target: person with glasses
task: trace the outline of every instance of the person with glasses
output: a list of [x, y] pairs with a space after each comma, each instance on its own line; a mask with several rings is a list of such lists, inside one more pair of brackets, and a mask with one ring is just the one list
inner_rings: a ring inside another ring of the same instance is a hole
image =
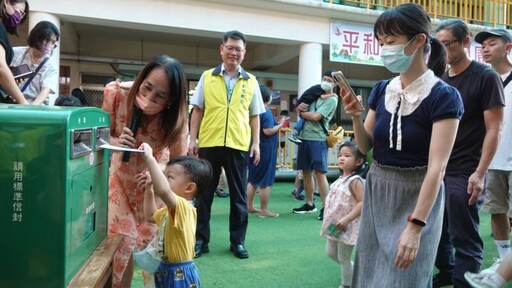
[[483, 257], [483, 243], [479, 233], [479, 217], [478, 212], [480, 204], [479, 198], [484, 189], [485, 178], [490, 164], [497, 149], [499, 136], [503, 117], [504, 98], [503, 87], [500, 77], [492, 68], [472, 60], [468, 56], [465, 50], [470, 48], [471, 40], [469, 29], [465, 22], [459, 19], [444, 20], [437, 28], [435, 37], [444, 45], [447, 52], [447, 61], [450, 67], [443, 76], [443, 80], [457, 89], [461, 94], [465, 112], [461, 119], [454, 146], [447, 165], [444, 180], [446, 191], [442, 235], [438, 248], [435, 266], [440, 272], [433, 277], [433, 287], [442, 287], [448, 285], [455, 285], [455, 287], [468, 287], [468, 282], [463, 278], [466, 271], [479, 273]]
[[19, 36], [17, 32], [17, 27], [26, 21], [26, 16], [29, 12], [29, 6], [27, 0], [1, 0], [0, 9], [0, 15], [3, 25], [0, 25], [0, 55], [4, 54], [4, 57], [0, 57], [0, 102], [9, 103], [28, 104], [28, 103], [18, 86], [14, 78], [10, 68], [14, 53], [8, 37], [8, 33], [14, 35]]
[[58, 28], [52, 23], [48, 21], [41, 21], [36, 24], [30, 32], [27, 39], [28, 47], [13, 47], [14, 56], [10, 66], [18, 66], [23, 64], [27, 64], [33, 72], [37, 71], [37, 74], [23, 79], [18, 85], [27, 101], [33, 105], [48, 105], [48, 95], [56, 93], [52, 89], [55, 83], [58, 83], [58, 70], [56, 64], [50, 59], [46, 59], [51, 56], [54, 48], [56, 48], [56, 42], [59, 41], [60, 34]]
[[225, 170], [228, 182], [230, 201], [230, 249], [237, 258], [248, 258], [249, 254], [244, 245], [248, 223], [248, 214], [246, 190], [247, 184], [247, 171], [249, 156], [253, 161], [254, 165], [258, 165], [260, 158], [260, 119], [259, 115], [265, 112], [259, 85], [255, 76], [247, 72], [241, 67], [246, 51], [246, 36], [238, 31], [229, 31], [224, 34], [220, 49], [220, 53], [223, 62], [216, 67], [205, 71], [201, 76], [190, 103], [194, 108], [191, 116], [190, 131], [190, 140], [188, 148], [188, 155], [197, 155], [201, 158], [208, 160], [212, 166], [213, 175], [205, 193], [201, 194], [197, 199], [196, 204], [198, 217], [195, 253], [196, 257], [209, 252], [210, 230], [210, 216], [213, 196], [218, 184], [222, 166]]

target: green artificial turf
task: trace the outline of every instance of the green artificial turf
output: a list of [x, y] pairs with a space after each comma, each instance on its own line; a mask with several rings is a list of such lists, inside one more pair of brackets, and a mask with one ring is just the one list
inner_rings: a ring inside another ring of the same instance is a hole
[[[324, 252], [325, 240], [319, 236], [321, 221], [317, 220], [318, 213], [299, 215], [291, 213], [293, 208], [301, 206], [303, 202], [294, 200], [290, 193], [293, 186], [293, 182], [276, 182], [273, 188], [270, 201], [270, 210], [281, 214], [278, 218], [261, 219], [255, 215], [249, 215], [249, 223], [245, 245], [250, 254], [248, 259], [236, 259], [229, 250], [229, 198], [215, 198], [212, 208], [210, 252], [194, 260], [199, 270], [203, 287], [221, 287], [225, 288], [252, 287], [256, 288], [269, 287], [283, 288], [308, 287], [340, 287], [340, 269], [337, 263], [328, 258]], [[490, 214], [481, 213], [481, 225], [480, 230], [484, 243], [484, 261], [482, 269], [490, 266], [493, 262], [493, 257], [497, 257], [497, 252], [490, 232]], [[143, 287], [140, 271], [136, 268], [132, 287]], [[315, 203], [320, 209], [321, 203], [318, 198]]]

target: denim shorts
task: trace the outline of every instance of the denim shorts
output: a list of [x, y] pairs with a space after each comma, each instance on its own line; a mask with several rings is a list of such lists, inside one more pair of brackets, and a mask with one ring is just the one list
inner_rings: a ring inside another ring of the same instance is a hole
[[327, 155], [328, 149], [326, 141], [322, 141], [302, 140], [302, 143], [299, 145], [297, 153], [297, 165], [296, 170], [302, 170], [308, 172], [314, 171], [326, 173], [328, 168], [327, 161]]

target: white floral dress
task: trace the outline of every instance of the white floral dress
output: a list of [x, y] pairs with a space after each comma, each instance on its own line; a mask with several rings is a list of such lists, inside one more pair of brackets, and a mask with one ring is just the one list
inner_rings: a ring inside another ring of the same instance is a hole
[[324, 210], [324, 216], [320, 234], [322, 236], [337, 241], [341, 241], [348, 245], [354, 245], [356, 244], [359, 231], [359, 227], [360, 217], [358, 217], [351, 222], [343, 233], [339, 239], [328, 235], [328, 226], [332, 223], [336, 223], [341, 219], [352, 211], [356, 203], [356, 200], [349, 188], [351, 181], [364, 181], [360, 176], [356, 175], [344, 176], [346, 177], [341, 176], [331, 185], [330, 190], [326, 198], [326, 202]]

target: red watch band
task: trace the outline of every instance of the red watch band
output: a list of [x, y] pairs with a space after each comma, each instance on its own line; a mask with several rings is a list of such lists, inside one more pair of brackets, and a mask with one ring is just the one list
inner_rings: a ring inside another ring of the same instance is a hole
[[412, 217], [412, 215], [409, 215], [407, 219], [407, 221], [419, 226], [424, 227], [426, 226], [426, 222], [420, 220]]

